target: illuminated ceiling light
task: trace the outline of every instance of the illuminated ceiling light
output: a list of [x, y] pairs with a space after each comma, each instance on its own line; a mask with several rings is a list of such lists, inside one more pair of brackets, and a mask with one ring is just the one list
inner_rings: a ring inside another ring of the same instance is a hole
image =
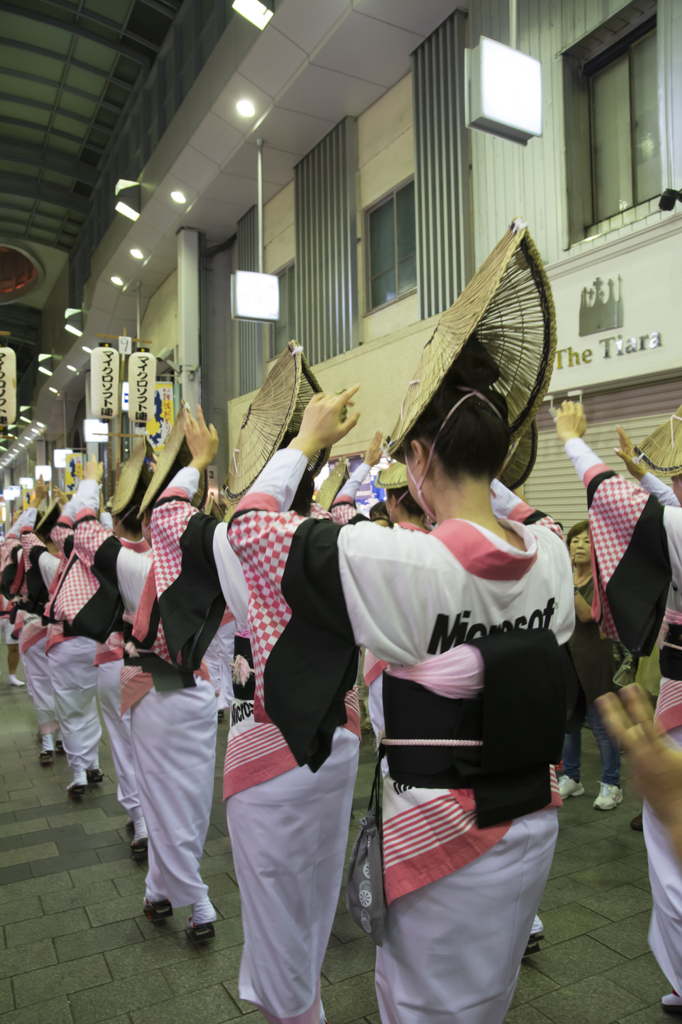
[[82, 336], [83, 332], [76, 327], [70, 324], [65, 324], [65, 330], [68, 331], [78, 337]]
[[115, 206], [116, 211], [135, 221], [140, 217], [140, 186], [138, 182], [125, 179], [119, 179], [116, 184], [115, 189], [115, 196], [121, 195]]
[[20, 412], [24, 412], [29, 409], [30, 409], [30, 405], [23, 405], [21, 406], [20, 407]]
[[260, 2], [260, 0], [234, 0], [231, 7], [262, 31], [273, 16], [272, 3], [268, 4]]
[[47, 353], [40, 353], [38, 357], [38, 361], [41, 362], [45, 360], [53, 358], [52, 357], [52, 355]]
[[85, 352], [90, 354], [92, 353], [92, 349], [87, 346], [83, 345], [82, 348]]
[[68, 369], [74, 372], [78, 372], [77, 368], [76, 367], [69, 364], [67, 364], [67, 369]]
[[53, 375], [51, 370], [50, 370], [43, 366], [38, 366], [38, 370], [46, 375], [51, 376]]
[[130, 253], [134, 258], [139, 259], [144, 259], [144, 254], [140, 249], [136, 248], [131, 248]]
[[466, 50], [467, 126], [524, 145], [532, 138], [542, 136], [542, 70], [540, 62], [524, 53], [486, 37], [481, 37], [478, 47]]
[[249, 100], [244, 99], [237, 102], [236, 107], [239, 114], [245, 117], [252, 117], [255, 113], [255, 107]]
[[29, 424], [32, 422], [31, 420], [22, 415], [18, 418], [22, 421]]
[[57, 395], [59, 394], [59, 391], [55, 388], [51, 386], [49, 387], [49, 391]]
[[65, 329], [76, 336], [82, 336], [84, 326], [83, 321], [83, 313], [81, 309], [67, 308], [64, 313], [65, 319]]
[[40, 421], [36, 421], [38, 428], [43, 429], [45, 429], [45, 424], [41, 423]]
[[186, 197], [181, 191], [177, 190], [172, 192], [171, 193], [171, 197], [176, 203], [181, 204], [186, 203]]
[[111, 281], [114, 285], [118, 286], [122, 286], [124, 283], [122, 279], [118, 276], [111, 276]]

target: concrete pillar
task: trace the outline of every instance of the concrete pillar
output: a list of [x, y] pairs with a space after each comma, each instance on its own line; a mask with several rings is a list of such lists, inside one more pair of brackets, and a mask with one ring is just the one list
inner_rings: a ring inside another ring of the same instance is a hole
[[178, 362], [181, 367], [181, 394], [193, 412], [200, 398], [199, 301], [199, 234], [196, 230], [184, 228], [178, 234]]

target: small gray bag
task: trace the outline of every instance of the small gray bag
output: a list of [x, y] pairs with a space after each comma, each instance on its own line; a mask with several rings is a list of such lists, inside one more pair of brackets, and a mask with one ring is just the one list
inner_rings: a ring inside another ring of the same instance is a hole
[[378, 946], [383, 945], [385, 906], [382, 857], [382, 813], [380, 795], [382, 782], [381, 761], [379, 757], [367, 813], [361, 820], [361, 826], [353, 847], [348, 864], [346, 883], [346, 907], [351, 917]]

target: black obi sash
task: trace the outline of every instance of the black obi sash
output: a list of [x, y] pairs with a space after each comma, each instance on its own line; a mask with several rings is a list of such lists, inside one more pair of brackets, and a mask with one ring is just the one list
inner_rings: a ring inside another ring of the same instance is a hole
[[132, 657], [126, 652], [125, 647], [128, 642], [136, 643], [132, 633], [133, 625], [126, 620], [123, 621], [124, 655], [124, 665], [128, 667], [134, 667], [151, 674], [156, 692], [164, 692], [187, 688], [196, 687], [194, 672], [190, 669], [181, 669], [171, 664], [152, 652], [138, 651], [137, 657]]
[[425, 788], [474, 789], [479, 828], [495, 825], [546, 807], [551, 802], [550, 765], [560, 762], [565, 729], [567, 693], [566, 662], [553, 633], [546, 629], [495, 634], [470, 641], [480, 650], [484, 663], [484, 688], [474, 699], [451, 699], [436, 694], [413, 681], [400, 679], [384, 672], [383, 699], [387, 739], [465, 739], [482, 741], [482, 746], [390, 746], [385, 748], [391, 777], [401, 785]]
[[235, 678], [233, 674], [233, 690], [235, 699], [253, 701], [255, 697], [255, 679], [251, 643], [248, 637], [235, 636], [234, 643], [234, 659], [241, 655], [248, 664], [252, 671], [247, 682], [243, 685], [235, 681]]
[[667, 644], [672, 644], [676, 647], [663, 646], [660, 653], [660, 664], [661, 674], [665, 677], [676, 680], [682, 680], [682, 650], [675, 649], [675, 647], [682, 648], [682, 625], [669, 623], [665, 640]]

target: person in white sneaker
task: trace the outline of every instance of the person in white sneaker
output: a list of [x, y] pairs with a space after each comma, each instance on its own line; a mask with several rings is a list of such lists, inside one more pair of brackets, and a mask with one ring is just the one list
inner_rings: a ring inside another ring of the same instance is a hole
[[[574, 572], [575, 630], [569, 642], [570, 653], [585, 697], [587, 722], [598, 744], [602, 763], [602, 776], [599, 793], [593, 804], [595, 809], [606, 811], [614, 809], [623, 799], [620, 783], [620, 754], [618, 745], [612, 740], [603, 723], [594, 702], [597, 697], [613, 690], [613, 678], [616, 668], [612, 641], [602, 637], [597, 623], [592, 616], [594, 585], [592, 574], [591, 549], [588, 521], [581, 521], [568, 532], [567, 541]], [[580, 780], [581, 740], [581, 729], [579, 724], [577, 730], [566, 735], [563, 751], [563, 774], [558, 781], [562, 799], [584, 795], [585, 790]]]

